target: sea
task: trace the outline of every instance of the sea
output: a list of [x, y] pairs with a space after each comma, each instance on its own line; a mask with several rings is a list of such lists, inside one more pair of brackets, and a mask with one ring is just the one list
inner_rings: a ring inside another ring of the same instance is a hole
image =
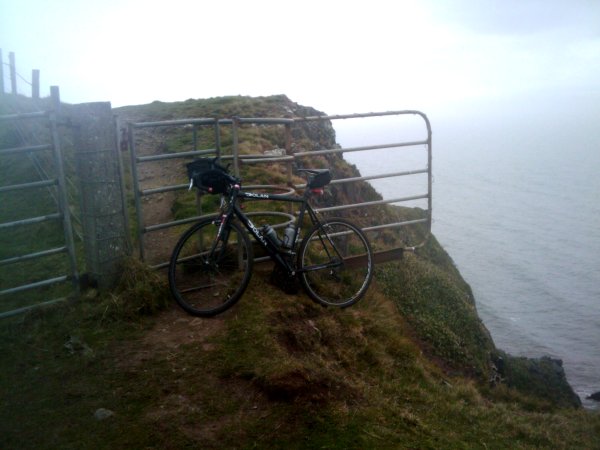
[[[551, 97], [541, 96], [468, 105], [429, 114], [433, 135], [433, 233], [451, 256], [463, 276], [473, 289], [479, 314], [498, 347], [513, 355], [532, 357], [550, 356], [562, 360], [568, 380], [586, 408], [600, 410], [600, 403], [585, 398], [600, 390], [600, 173], [600, 97], [570, 93]], [[390, 118], [334, 121], [338, 141], [344, 148], [422, 139], [427, 135], [421, 116], [409, 115]], [[366, 175], [427, 167], [426, 146], [418, 145], [413, 147], [346, 153], [344, 157]], [[413, 176], [410, 181], [396, 178], [371, 181], [375, 188], [387, 199], [428, 192], [426, 176]], [[414, 202], [413, 206], [426, 207], [423, 203]]]

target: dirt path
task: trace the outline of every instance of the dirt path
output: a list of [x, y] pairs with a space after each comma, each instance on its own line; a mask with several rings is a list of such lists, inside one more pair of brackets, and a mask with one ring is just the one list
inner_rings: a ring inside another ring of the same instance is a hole
[[194, 317], [185, 313], [179, 308], [174, 303], [169, 309], [161, 313], [157, 318], [155, 325], [138, 340], [127, 344], [118, 352], [119, 358], [117, 365], [121, 368], [127, 370], [134, 370], [145, 361], [158, 355], [162, 354], [166, 355], [170, 353], [177, 352], [180, 347], [190, 343], [200, 343], [204, 351], [214, 351], [213, 344], [209, 343], [209, 338], [221, 331], [225, 325], [224, 319], [216, 318], [207, 319]]

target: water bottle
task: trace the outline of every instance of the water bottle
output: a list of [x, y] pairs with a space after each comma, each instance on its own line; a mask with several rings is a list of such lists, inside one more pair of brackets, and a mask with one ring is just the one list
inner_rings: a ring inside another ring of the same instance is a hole
[[287, 249], [291, 249], [293, 246], [294, 242], [293, 242], [296, 229], [294, 225], [292, 224], [288, 224], [284, 231], [284, 234], [282, 242], [282, 246]]
[[266, 224], [262, 226], [262, 235], [270, 242], [277, 247], [281, 246], [281, 242], [276, 232], [271, 225]]

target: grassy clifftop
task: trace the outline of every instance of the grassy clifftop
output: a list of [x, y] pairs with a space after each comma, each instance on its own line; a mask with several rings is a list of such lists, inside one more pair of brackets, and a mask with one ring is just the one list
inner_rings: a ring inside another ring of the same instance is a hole
[[[573, 407], [573, 401], [561, 376], [549, 385], [550, 374], [560, 373], [552, 363], [515, 360], [499, 351], [479, 318], [471, 291], [440, 244], [432, 236], [425, 247], [401, 260], [379, 265], [368, 296], [347, 310], [323, 309], [302, 293], [290, 297], [269, 283], [269, 268], [257, 267], [247, 293], [235, 307], [215, 319], [192, 318], [173, 306], [161, 272], [152, 272], [134, 260], [125, 262], [121, 284], [111, 293], [88, 291], [80, 301], [1, 322], [0, 327], [0, 447], [5, 448], [296, 448], [600, 448], [600, 416]], [[191, 109], [221, 104], [214, 100], [131, 107], [131, 118], [150, 114], [145, 120], [180, 117], [171, 111], [186, 107], [184, 116], [213, 115]], [[279, 97], [264, 99], [221, 99], [224, 105], [236, 104], [234, 115], [269, 115], [262, 111], [245, 113], [241, 104], [290, 106], [289, 100]], [[386, 207], [377, 214], [408, 214], [413, 212]]]
[[[404, 261], [379, 267], [368, 297], [347, 310], [322, 309], [302, 294], [289, 297], [268, 282], [268, 270], [256, 271], [245, 296], [234, 308], [215, 319], [191, 318], [172, 305], [162, 276], [128, 261], [123, 283], [112, 293], [96, 296], [92, 290], [82, 302], [32, 314], [1, 324], [0, 432], [2, 448], [355, 448], [598, 448], [600, 416], [582, 410], [559, 406], [533, 393], [527, 394], [503, 384], [492, 385], [480, 371], [487, 370], [488, 351], [493, 348], [468, 299], [468, 291], [452, 283], [453, 275], [417, 255], [408, 255]], [[419, 314], [418, 308], [440, 309], [436, 302], [447, 304], [446, 312]], [[435, 285], [427, 294], [422, 293], [423, 282]], [[401, 298], [390, 294], [403, 290]]]

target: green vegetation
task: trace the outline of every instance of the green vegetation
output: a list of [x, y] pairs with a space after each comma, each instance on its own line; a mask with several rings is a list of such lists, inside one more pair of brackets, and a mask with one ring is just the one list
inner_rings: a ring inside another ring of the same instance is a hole
[[[93, 291], [77, 303], [33, 313], [1, 323], [0, 375], [0, 432], [2, 448], [341, 448], [598, 448], [600, 416], [581, 410], [559, 408], [536, 396], [523, 394], [504, 385], [491, 389], [477, 377], [470, 377], [458, 372], [473, 372], [481, 352], [467, 340], [462, 351], [457, 351], [452, 322], [435, 335], [441, 345], [422, 346], [414, 320], [403, 313], [402, 301], [414, 304], [427, 298], [419, 292], [420, 277], [403, 278], [406, 293], [400, 301], [385, 295], [391, 284], [380, 277], [380, 272], [402, 270], [397, 264], [381, 265], [375, 284], [362, 302], [346, 310], [326, 309], [312, 303], [304, 294], [289, 297], [267, 282], [268, 270], [257, 271], [244, 298], [231, 310], [216, 319], [191, 318], [172, 306], [165, 309], [166, 290], [163, 277], [129, 261], [127, 275], [117, 290], [97, 297]], [[428, 274], [431, 282], [444, 285], [452, 275], [442, 270]], [[421, 256], [406, 256], [405, 265], [431, 264]], [[102, 420], [94, 416], [102, 407], [113, 414]], [[447, 300], [457, 294], [439, 292]]]
[[[232, 309], [214, 319], [195, 319], [173, 305], [163, 272], [154, 272], [134, 259], [124, 261], [120, 285], [110, 292], [85, 291], [80, 299], [0, 321], [0, 449], [111, 448], [271, 448], [275, 449], [464, 448], [600, 448], [600, 415], [575, 408], [563, 375], [552, 362], [513, 358], [498, 350], [478, 317], [472, 292], [442, 247], [431, 236], [426, 245], [399, 261], [378, 265], [374, 281], [365, 299], [347, 310], [321, 308], [303, 293], [288, 296], [269, 282], [270, 265], [258, 265], [245, 296]], [[292, 102], [283, 96], [255, 99], [237, 97], [123, 108], [119, 111], [138, 121], [199, 116], [213, 117], [285, 115]], [[377, 249], [422, 240], [424, 228], [406, 227], [370, 235]], [[354, 221], [422, 218], [422, 210], [379, 206], [363, 212], [350, 211]], [[348, 201], [353, 198], [377, 199], [379, 195], [366, 184], [353, 189], [334, 189], [326, 202]], [[185, 193], [176, 197], [170, 210], [176, 219], [195, 215], [196, 195]], [[244, 130], [256, 137], [245, 151], [273, 144], [281, 137], [276, 128]], [[248, 167], [246, 174], [252, 184], [273, 184], [273, 167]], [[332, 133], [327, 130], [304, 130], [307, 145], [331, 145]], [[337, 157], [320, 161], [346, 176], [357, 171]], [[190, 142], [173, 134], [163, 140], [171, 151], [182, 151]], [[215, 208], [216, 196], [202, 196], [202, 209]], [[296, 113], [315, 114], [314, 110], [296, 105]], [[251, 212], [260, 202], [247, 202]], [[209, 146], [210, 135], [202, 137]]]
[[423, 259], [407, 256], [403, 261], [386, 265], [380, 269], [377, 275], [384, 285], [386, 295], [397, 300], [400, 310], [416, 331], [417, 335], [432, 352], [436, 356], [443, 359], [456, 370], [479, 377], [489, 377], [491, 355], [494, 351], [494, 346], [491, 338], [478, 317], [473, 299], [467, 286], [451, 274]]

